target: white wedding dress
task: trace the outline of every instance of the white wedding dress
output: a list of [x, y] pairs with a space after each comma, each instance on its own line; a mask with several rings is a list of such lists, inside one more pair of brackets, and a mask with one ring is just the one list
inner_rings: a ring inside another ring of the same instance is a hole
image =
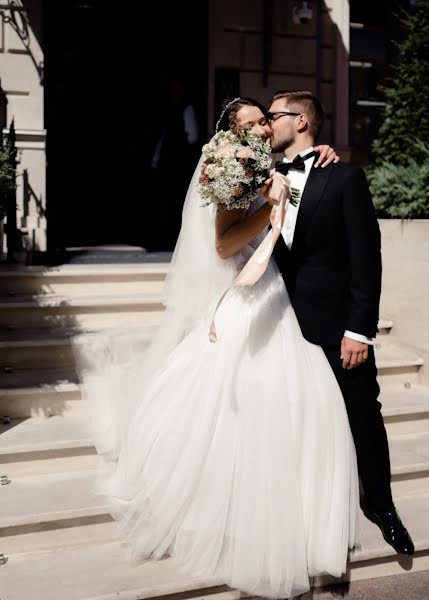
[[[251, 594], [273, 598], [288, 598], [308, 591], [311, 577], [326, 573], [339, 577], [346, 569], [348, 551], [358, 544], [358, 483], [355, 451], [342, 395], [321, 348], [304, 340], [281, 276], [273, 261], [255, 286], [230, 290], [216, 316], [218, 343], [209, 342], [208, 332], [216, 301], [265, 234], [263, 234], [233, 259], [221, 262], [214, 250], [213, 210], [199, 207], [194, 176], [185, 205], [182, 231], [166, 290], [167, 313], [160, 331], [147, 352], [140, 348], [138, 330], [84, 336], [75, 344], [80, 373], [89, 405], [95, 446], [106, 460], [97, 482], [97, 491], [110, 497], [112, 513], [127, 537], [135, 562], [169, 555], [183, 572], [198, 576], [217, 576], [230, 586]], [[126, 341], [126, 356], [119, 359], [120, 338]]]

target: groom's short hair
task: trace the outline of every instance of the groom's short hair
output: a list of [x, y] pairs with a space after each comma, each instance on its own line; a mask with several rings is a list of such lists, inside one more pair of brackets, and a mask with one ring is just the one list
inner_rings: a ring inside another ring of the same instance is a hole
[[325, 115], [323, 107], [321, 103], [317, 97], [309, 91], [279, 91], [273, 95], [272, 102], [279, 99], [284, 99], [287, 108], [295, 112], [305, 113], [308, 118], [310, 134], [314, 136], [315, 140], [318, 137], [323, 126]]

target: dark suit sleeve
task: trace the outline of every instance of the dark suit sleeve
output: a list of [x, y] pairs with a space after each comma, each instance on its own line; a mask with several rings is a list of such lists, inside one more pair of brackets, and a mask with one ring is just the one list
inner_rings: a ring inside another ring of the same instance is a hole
[[349, 254], [350, 276], [349, 301], [349, 314], [346, 329], [370, 337], [376, 336], [379, 314], [379, 306], [381, 290], [381, 276], [382, 272], [380, 230], [375, 214], [370, 191], [363, 170], [358, 168], [352, 168], [347, 175], [342, 190], [342, 203], [346, 237]]

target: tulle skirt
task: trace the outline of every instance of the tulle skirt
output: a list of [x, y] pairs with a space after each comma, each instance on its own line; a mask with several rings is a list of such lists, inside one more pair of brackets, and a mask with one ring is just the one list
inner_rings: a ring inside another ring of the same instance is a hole
[[97, 492], [108, 496], [112, 515], [118, 520], [128, 541], [135, 561], [171, 556], [180, 569], [187, 574], [219, 577], [228, 585], [248, 593], [273, 598], [288, 598], [308, 591], [311, 576], [328, 573], [338, 578], [346, 569], [348, 550], [358, 544], [358, 480], [355, 451], [342, 395], [322, 349], [304, 340], [282, 279], [275, 265], [271, 263], [260, 281], [251, 288], [238, 288], [228, 293], [216, 317], [218, 342], [209, 342], [210, 308], [197, 325], [148, 370], [137, 331], [126, 343], [128, 355], [120, 364], [107, 358], [115, 337], [101, 337], [79, 347], [80, 363], [88, 366], [80, 372], [89, 404], [94, 442], [107, 461], [97, 481]]

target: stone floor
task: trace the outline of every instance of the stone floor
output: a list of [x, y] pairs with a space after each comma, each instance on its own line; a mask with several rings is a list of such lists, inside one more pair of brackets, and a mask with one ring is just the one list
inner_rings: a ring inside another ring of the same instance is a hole
[[[346, 583], [324, 588], [316, 588], [304, 595], [298, 597], [294, 600], [412, 600], [429, 600], [429, 571], [423, 571], [411, 574], [404, 574], [354, 582], [350, 584]], [[267, 600], [261, 597], [256, 596], [247, 598], [246, 600]]]
[[[352, 584], [342, 584], [335, 586], [330, 589], [316, 589], [307, 595], [309, 600], [337, 600], [343, 598], [346, 600], [429, 600], [429, 571], [424, 571], [411, 574], [403, 574], [375, 579], [352, 582]], [[307, 600], [306, 595], [301, 600]]]

